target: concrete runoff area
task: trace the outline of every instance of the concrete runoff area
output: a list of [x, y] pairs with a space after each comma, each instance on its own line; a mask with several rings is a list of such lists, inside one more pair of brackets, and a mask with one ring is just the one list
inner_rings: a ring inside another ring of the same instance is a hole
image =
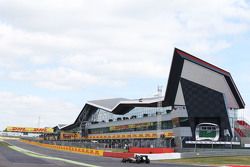
[[94, 167], [112, 167], [125, 166], [123, 167], [130, 166], [128, 167], [135, 166], [143, 166], [162, 167], [166, 166], [173, 167], [191, 167], [195, 165], [186, 165], [172, 164], [153, 162], [149, 164], [121, 163], [121, 159], [113, 158], [101, 157], [85, 155], [66, 152], [43, 148], [12, 140], [7, 140], [8, 143], [13, 146], [6, 145], [0, 146], [0, 167], [53, 167], [75, 167], [79, 166]]

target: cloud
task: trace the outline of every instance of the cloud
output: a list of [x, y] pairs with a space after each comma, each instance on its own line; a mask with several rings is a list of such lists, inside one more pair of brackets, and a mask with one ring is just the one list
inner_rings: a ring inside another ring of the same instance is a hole
[[[11, 73], [27, 73], [27, 67], [35, 71], [44, 71], [49, 74], [48, 69], [52, 69], [49, 75], [53, 75], [55, 70], [69, 68], [73, 71], [77, 71], [81, 75], [87, 75], [93, 78], [99, 78], [100, 73], [111, 81], [122, 81], [127, 80], [128, 76], [158, 77], [167, 71], [174, 46], [189, 50], [206, 56], [232, 46], [232, 41], [223, 38], [243, 34], [249, 30], [249, 4], [244, 1], [211, 1], [207, 2], [193, 1], [185, 1], [161, 1], [156, 2], [152, 1], [108, 1], [110, 2], [97, 1], [90, 2], [86, 1], [76, 1], [73, 3], [66, 2], [57, 4], [59, 1], [43, 1], [38, 4], [31, 1], [13, 2], [1, 2], [0, 33], [0, 55], [1, 62], [0, 67], [10, 69]], [[55, 83], [52, 85], [57, 85], [58, 80], [55, 76]], [[34, 85], [41, 85], [36, 82]], [[99, 6], [94, 4], [98, 2]], [[18, 17], [20, 13], [22, 17]], [[78, 81], [78, 77], [74, 77]], [[216, 60], [215, 58], [207, 57]], [[62, 85], [62, 88], [67, 87]]]
[[[76, 91], [86, 94], [90, 94], [86, 88], [97, 91], [99, 98], [103, 92], [103, 88], [107, 88], [106, 96], [113, 96], [108, 89], [116, 87], [120, 88], [135, 83], [142, 84], [141, 81], [167, 81], [174, 46], [180, 48], [212, 63], [222, 62], [219, 52], [232, 48], [239, 40], [249, 38], [250, 22], [250, 3], [245, 0], [212, 0], [208, 1], [192, 0], [174, 0], [170, 1], [160, 0], [156, 1], [152, 0], [111, 0], [107, 1], [99, 0], [86, 1], [82, 0], [67, 1], [63, 0], [46, 0], [40, 1], [24, 0], [0, 1], [0, 73], [1, 83], [5, 83], [0, 92], [0, 109], [6, 113], [1, 115], [3, 122], [0, 126], [7, 125], [18, 122], [22, 125], [31, 125], [35, 127], [39, 114], [42, 120], [47, 120], [47, 124], [63, 123], [74, 120], [80, 109], [73, 104], [54, 98], [53, 91], [63, 91], [63, 96], [67, 96], [71, 92]], [[13, 87], [29, 82], [30, 90], [30, 95], [22, 95], [28, 93], [20, 88]], [[149, 94], [148, 85], [140, 90], [122, 89], [144, 94]], [[37, 96], [37, 87], [51, 93], [45, 97]], [[241, 79], [243, 87], [248, 87], [246, 82], [247, 74]], [[24, 93], [18, 94], [13, 91], [17, 89]], [[102, 90], [96, 90], [96, 86], [102, 87]], [[55, 122], [62, 119], [64, 122]], [[80, 100], [76, 98], [73, 103]], [[51, 119], [53, 115], [57, 120]], [[244, 69], [240, 71], [248, 71]], [[6, 91], [14, 89], [10, 92]]]
[[11, 80], [30, 80], [34, 86], [52, 90], [65, 90], [80, 89], [90, 85], [97, 85], [101, 83], [124, 83], [119, 85], [126, 85], [129, 79], [137, 77], [150, 78], [164, 78], [169, 69], [173, 48], [178, 47], [185, 50], [191, 50], [194, 54], [198, 53], [214, 63], [217, 58], [207, 56], [232, 46], [234, 42], [226, 39], [243, 34], [249, 31], [250, 19], [250, 5], [245, 1], [211, 1], [207, 2], [191, 1], [156, 1], [148, 1], [74, 1], [74, 3], [66, 1], [44, 1], [40, 2], [26, 1], [9, 1], [1, 2], [0, 9], [0, 67], [4, 72], [7, 68], [6, 76]]
[[83, 88], [88, 85], [93, 84], [97, 84], [98, 82], [98, 78], [95, 78], [95, 77], [88, 74], [84, 74], [78, 71], [72, 70], [74, 69], [64, 68], [57, 68], [55, 69], [40, 69], [32, 71], [20, 72], [14, 72], [10, 74], [10, 79], [22, 81], [23, 80], [32, 81], [34, 82], [36, 86], [48, 89], [57, 90], [69, 90], [76, 89], [80, 87]]
[[77, 116], [79, 114], [80, 108], [77, 108], [74, 104], [60, 100], [53, 99], [53, 98], [47, 99], [32, 95], [21, 95], [10, 92], [0, 92], [0, 109], [2, 112], [1, 117], [0, 130], [3, 130], [7, 126], [31, 126], [38, 127], [38, 119], [40, 116], [40, 123], [41, 127], [48, 126], [54, 126], [60, 123], [65, 123], [70, 124]]

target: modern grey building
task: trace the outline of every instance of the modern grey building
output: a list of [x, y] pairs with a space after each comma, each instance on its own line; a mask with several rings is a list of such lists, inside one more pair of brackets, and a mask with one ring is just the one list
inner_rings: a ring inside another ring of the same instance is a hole
[[178, 49], [174, 49], [174, 53], [166, 90], [163, 97], [132, 99], [120, 98], [96, 100], [87, 102], [73, 124], [72, 124], [61, 129], [65, 131], [80, 132], [84, 139], [89, 140], [99, 140], [103, 142], [108, 142], [111, 140], [117, 140], [128, 143], [132, 139], [140, 142], [145, 141], [147, 146], [153, 141], [155, 142], [160, 139], [160, 142], [170, 143], [174, 138], [176, 144], [183, 139], [192, 141], [205, 139], [215, 141], [226, 141], [231, 140], [234, 136], [238, 135], [235, 129], [235, 123], [237, 119], [237, 110], [244, 108], [245, 104], [236, 86], [230, 73], [222, 69]]

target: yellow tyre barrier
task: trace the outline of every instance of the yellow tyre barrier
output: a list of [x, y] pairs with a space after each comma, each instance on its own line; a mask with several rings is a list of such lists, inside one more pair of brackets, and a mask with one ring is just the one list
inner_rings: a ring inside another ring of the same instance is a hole
[[69, 152], [76, 153], [91, 155], [96, 156], [103, 156], [103, 154], [104, 150], [100, 150], [84, 148], [75, 147], [67, 146], [54, 145], [41, 143], [32, 141], [24, 140], [19, 140], [22, 142], [33, 145], [43, 147], [52, 149], [56, 150], [60, 150]]

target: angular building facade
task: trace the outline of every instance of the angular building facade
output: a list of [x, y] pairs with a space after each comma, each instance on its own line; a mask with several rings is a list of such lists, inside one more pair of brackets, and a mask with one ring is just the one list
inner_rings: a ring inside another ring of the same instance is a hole
[[128, 143], [133, 139], [133, 142], [141, 141], [135, 145], [139, 146], [148, 146], [154, 142], [159, 142], [163, 145], [171, 145], [172, 140], [175, 140], [176, 144], [184, 139], [193, 141], [200, 140], [223, 141], [230, 141], [239, 134], [235, 130], [235, 123], [237, 120], [237, 110], [244, 108], [245, 104], [229, 72], [222, 69], [178, 49], [175, 49], [173, 57], [165, 95], [161, 97], [133, 99], [120, 98], [97, 100], [87, 102], [78, 116], [74, 123], [63, 128], [63, 131], [80, 132], [84, 140], [100, 140], [100, 142], [109, 142], [112, 140], [118, 140], [119, 142]]

